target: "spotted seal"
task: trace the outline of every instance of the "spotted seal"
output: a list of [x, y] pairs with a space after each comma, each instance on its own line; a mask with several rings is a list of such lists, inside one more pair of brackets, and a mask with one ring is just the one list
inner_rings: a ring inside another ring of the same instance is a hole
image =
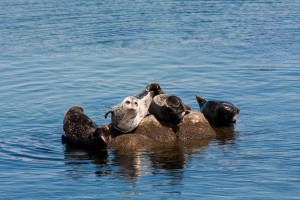
[[236, 118], [237, 116], [240, 112], [240, 110], [231, 103], [227, 102], [216, 101], [212, 100], [208, 101], [203, 98], [204, 97], [198, 96], [196, 94], [196, 99], [200, 107], [200, 111], [201, 111], [212, 126], [217, 127], [233, 127], [236, 122]]
[[161, 121], [169, 123], [176, 124], [180, 123], [182, 119], [185, 115], [189, 113], [190, 107], [184, 104], [180, 98], [176, 96], [172, 95], [164, 94], [160, 94], [156, 96], [155, 96], [152, 101], [149, 108], [149, 113], [154, 115], [159, 121]]
[[64, 116], [63, 125], [63, 130], [65, 131], [65, 135], [62, 135], [62, 142], [65, 143], [83, 147], [102, 148], [106, 147], [107, 144], [111, 138], [108, 126], [103, 126], [98, 128], [96, 124], [85, 114], [83, 108], [79, 106], [72, 106], [66, 113]]
[[153, 91], [148, 91], [144, 89], [143, 92], [140, 93], [135, 96], [131, 96], [127, 97], [120, 103], [114, 106], [109, 110], [105, 113], [105, 119], [111, 112], [111, 125], [117, 130], [122, 132], [123, 133], [128, 133], [134, 130], [139, 124], [141, 120], [145, 117], [148, 112], [148, 109], [152, 100], [154, 93]]

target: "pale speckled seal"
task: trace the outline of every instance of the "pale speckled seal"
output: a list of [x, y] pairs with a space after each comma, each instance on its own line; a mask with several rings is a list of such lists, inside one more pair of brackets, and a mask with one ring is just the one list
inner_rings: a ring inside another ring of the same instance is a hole
[[236, 116], [239, 114], [240, 110], [231, 103], [227, 102], [215, 101], [212, 100], [208, 101], [203, 98], [204, 97], [198, 96], [196, 94], [196, 99], [200, 107], [200, 111], [201, 111], [212, 126], [217, 127], [233, 127], [236, 122]]
[[144, 90], [141, 94], [139, 94], [136, 96], [130, 96], [125, 98], [121, 103], [116, 105], [109, 110], [105, 115], [105, 119], [107, 117], [110, 112], [111, 114], [111, 125], [116, 129], [122, 132], [123, 133], [128, 133], [134, 130], [139, 124], [142, 119], [147, 115], [149, 107], [153, 97], [153, 91], [148, 91]]
[[62, 135], [62, 139], [63, 143], [71, 144], [82, 147], [95, 148], [101, 148], [105, 147], [111, 138], [109, 131], [109, 126], [103, 126], [99, 128], [97, 126], [88, 116], [84, 114], [83, 108], [79, 106], [72, 106], [66, 113], [64, 117], [63, 124], [63, 130], [65, 131], [65, 135]]
[[190, 107], [184, 104], [180, 98], [176, 96], [172, 95], [164, 94], [160, 94], [156, 96], [155, 96], [152, 101], [149, 108], [149, 113], [154, 115], [159, 121], [161, 121], [169, 123], [176, 124], [180, 123], [182, 119], [185, 115], [189, 113]]

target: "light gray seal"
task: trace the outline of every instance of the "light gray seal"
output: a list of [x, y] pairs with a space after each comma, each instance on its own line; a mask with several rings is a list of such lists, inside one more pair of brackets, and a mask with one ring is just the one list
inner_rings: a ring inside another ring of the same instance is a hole
[[240, 113], [240, 110], [231, 103], [227, 102], [218, 101], [212, 100], [206, 100], [202, 97], [196, 95], [196, 99], [200, 107], [200, 110], [204, 115], [211, 125], [211, 126], [218, 127], [233, 127], [236, 122], [237, 115]]
[[156, 96], [153, 99], [149, 108], [149, 113], [154, 115], [159, 121], [161, 121], [169, 123], [176, 124], [180, 123], [182, 119], [185, 115], [189, 113], [190, 107], [184, 104], [180, 98], [176, 96], [172, 95], [164, 94], [160, 94]]
[[144, 90], [143, 92], [135, 96], [131, 96], [127, 97], [120, 103], [114, 106], [109, 110], [105, 113], [105, 118], [107, 118], [108, 114], [111, 113], [111, 124], [114, 128], [123, 133], [128, 133], [134, 130], [139, 124], [143, 118], [147, 115], [149, 107], [153, 97], [153, 91], [148, 91]]

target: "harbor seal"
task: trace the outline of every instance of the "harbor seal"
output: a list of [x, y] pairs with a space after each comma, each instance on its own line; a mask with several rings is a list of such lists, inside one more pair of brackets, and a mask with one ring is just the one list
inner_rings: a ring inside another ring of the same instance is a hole
[[148, 91], [144, 90], [143, 92], [135, 96], [131, 96], [127, 97], [120, 103], [114, 106], [109, 110], [105, 113], [105, 119], [111, 112], [111, 124], [115, 129], [120, 131], [123, 133], [128, 133], [134, 130], [139, 124], [142, 119], [147, 115], [149, 107], [153, 97], [154, 93], [153, 91]]
[[64, 117], [63, 124], [63, 130], [65, 131], [65, 135], [62, 135], [62, 142], [65, 143], [83, 147], [101, 148], [106, 147], [107, 143], [110, 141], [111, 137], [109, 131], [109, 127], [105, 126], [98, 128], [96, 124], [85, 114], [83, 108], [79, 106], [72, 106], [66, 113]]
[[164, 94], [160, 94], [156, 96], [155, 96], [152, 101], [149, 108], [149, 113], [154, 115], [159, 121], [161, 121], [169, 123], [176, 124], [180, 123], [182, 119], [185, 115], [189, 113], [190, 107], [184, 104], [180, 98], [176, 96], [172, 95]]
[[212, 100], [208, 101], [203, 98], [204, 97], [198, 96], [196, 94], [196, 99], [200, 107], [200, 111], [201, 111], [212, 126], [217, 127], [233, 127], [236, 122], [236, 118], [237, 116], [240, 112], [240, 110], [231, 103], [227, 102], [215, 101]]

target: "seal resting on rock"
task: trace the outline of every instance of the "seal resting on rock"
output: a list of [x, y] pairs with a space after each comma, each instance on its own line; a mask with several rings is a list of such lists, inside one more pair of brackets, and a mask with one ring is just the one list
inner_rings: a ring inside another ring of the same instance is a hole
[[108, 114], [111, 113], [111, 125], [116, 129], [122, 132], [123, 133], [128, 133], [134, 130], [139, 124], [141, 120], [145, 117], [148, 112], [149, 107], [153, 97], [153, 91], [144, 91], [143, 93], [139, 94], [136, 96], [131, 96], [127, 97], [119, 104], [113, 107], [105, 114], [105, 118], [107, 118]]
[[196, 99], [200, 107], [200, 110], [204, 115], [211, 125], [215, 127], [233, 127], [236, 122], [236, 116], [239, 114], [240, 110], [231, 103], [227, 102], [215, 101], [208, 101], [203, 98], [204, 97], [198, 96], [196, 94]]
[[103, 126], [99, 128], [97, 126], [88, 116], [84, 114], [83, 108], [79, 106], [72, 106], [66, 113], [64, 117], [63, 124], [63, 129], [66, 133], [62, 137], [63, 144], [64, 143], [70, 144], [82, 147], [101, 148], [105, 147], [110, 139], [110, 134], [108, 126]]
[[164, 94], [160, 94], [156, 96], [155, 96], [152, 101], [149, 108], [149, 113], [154, 115], [159, 121], [161, 121], [169, 123], [176, 124], [180, 123], [182, 119], [185, 115], [189, 113], [190, 107], [184, 104], [180, 98], [176, 96], [172, 95]]

